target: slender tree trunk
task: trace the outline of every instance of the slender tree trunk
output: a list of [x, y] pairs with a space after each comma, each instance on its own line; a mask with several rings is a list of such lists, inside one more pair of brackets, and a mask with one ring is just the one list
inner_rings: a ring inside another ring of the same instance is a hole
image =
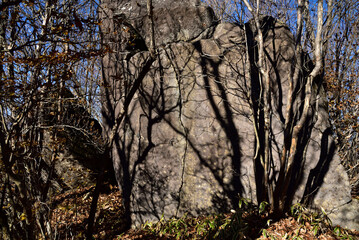
[[92, 199], [90, 211], [88, 219], [88, 221], [86, 237], [87, 240], [91, 240], [92, 239], [95, 217], [97, 209], [97, 205], [99, 197], [103, 182], [104, 174], [104, 167], [102, 167], [97, 177], [97, 180], [95, 189], [93, 193], [93, 197]]

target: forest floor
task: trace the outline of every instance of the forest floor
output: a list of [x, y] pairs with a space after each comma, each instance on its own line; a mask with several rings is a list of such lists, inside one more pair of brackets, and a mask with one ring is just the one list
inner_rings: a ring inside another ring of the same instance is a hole
[[[140, 239], [147, 240], [157, 239], [161, 240], [174, 239], [359, 239], [359, 231], [348, 230], [339, 227], [331, 226], [324, 213], [311, 213], [299, 205], [294, 206], [289, 214], [275, 222], [271, 220], [270, 214], [264, 206], [257, 207], [246, 202], [242, 202], [242, 207], [236, 211], [208, 216], [192, 217], [185, 216], [179, 219], [162, 219], [156, 223], [148, 223], [137, 229], [130, 229], [124, 233], [122, 218], [121, 218], [123, 210], [121, 202], [121, 195], [117, 188], [109, 186], [105, 192], [101, 194], [99, 198], [94, 229], [94, 239], [119, 239], [123, 240], [128, 239]], [[52, 199], [52, 203], [53, 209], [51, 217], [51, 224], [56, 235], [57, 239], [84, 239], [86, 234], [87, 219], [92, 199], [92, 194], [94, 187], [88, 187], [71, 191], [57, 196]]]

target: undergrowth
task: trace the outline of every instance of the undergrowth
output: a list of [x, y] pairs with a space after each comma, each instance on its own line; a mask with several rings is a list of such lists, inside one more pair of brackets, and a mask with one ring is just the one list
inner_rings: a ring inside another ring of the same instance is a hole
[[[147, 235], [152, 237], [148, 239], [174, 239], [178, 240], [187, 239], [222, 239], [226, 240], [249, 239], [337, 239], [358, 239], [358, 235], [353, 235], [353, 232], [339, 227], [333, 227], [330, 220], [324, 210], [315, 212], [310, 211], [298, 203], [292, 206], [286, 217], [276, 222], [272, 222], [270, 209], [268, 203], [264, 202], [258, 205], [254, 205], [245, 199], [241, 199], [237, 209], [225, 214], [214, 214], [209, 216], [193, 217], [186, 215], [180, 218], [172, 218], [167, 220], [163, 217], [157, 223], [147, 222], [139, 229], [141, 238], [137, 238], [132, 235], [131, 239], [146, 239], [141, 237]], [[120, 237], [117, 239], [130, 239]], [[130, 235], [122, 235], [127, 237]]]
[[261, 228], [265, 226], [268, 215], [267, 207], [268, 203], [261, 203], [258, 207], [252, 204], [246, 199], [241, 199], [237, 210], [232, 210], [231, 213], [223, 214], [215, 214], [204, 217], [205, 216], [194, 218], [186, 215], [180, 218], [172, 218], [166, 221], [162, 216], [161, 220], [155, 223], [147, 222], [142, 226], [142, 230], [150, 234], [159, 238], [172, 239], [236, 239], [253, 238], [257, 237], [260, 232]]

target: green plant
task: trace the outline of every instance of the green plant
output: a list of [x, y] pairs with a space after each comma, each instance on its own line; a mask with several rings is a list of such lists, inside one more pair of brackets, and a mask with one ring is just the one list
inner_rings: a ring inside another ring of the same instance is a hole
[[[242, 198], [239, 201], [237, 210], [227, 214], [216, 214], [205, 217], [191, 218], [186, 215], [180, 218], [172, 218], [166, 221], [162, 215], [161, 219], [156, 223], [146, 222], [142, 227], [142, 229], [156, 236], [160, 237], [164, 236], [177, 239], [229, 239], [233, 240], [246, 238], [247, 235], [260, 232], [260, 226], [265, 226], [270, 224], [270, 220], [264, 220], [267, 222], [257, 222], [267, 212], [269, 204], [267, 202], [263, 202], [257, 206], [257, 205], [252, 204], [248, 199]], [[251, 221], [256, 221], [254, 225], [249, 222]]]
[[243, 209], [249, 206], [250, 204], [250, 199], [244, 198], [240, 198], [239, 201], [238, 205], [239, 209]]
[[260, 203], [259, 206], [259, 214], [260, 214], [264, 213], [267, 209], [267, 208], [269, 205], [269, 203], [264, 201]]
[[[264, 230], [260, 228], [270, 224], [271, 220], [265, 220], [268, 213], [268, 208], [269, 204], [266, 202], [262, 202], [258, 205], [251, 203], [249, 199], [241, 198], [239, 201], [238, 208], [219, 228], [215, 236], [214, 234], [214, 239], [243, 239], [250, 235], [254, 237], [253, 234], [255, 235]], [[266, 216], [263, 218], [261, 217]]]
[[151, 233], [156, 236], [160, 236], [161, 237], [167, 235], [168, 235], [175, 238], [176, 239], [185, 239], [189, 237], [190, 233], [188, 229], [194, 226], [194, 222], [192, 218], [188, 218], [186, 213], [183, 217], [179, 218], [172, 218], [168, 220], [167, 220], [162, 216], [160, 220], [156, 223], [154, 223], [146, 222], [142, 227], [142, 229]]
[[210, 216], [209, 217], [202, 219], [198, 221], [195, 227], [197, 235], [205, 239], [214, 239], [217, 237], [219, 230], [225, 228], [225, 227], [228, 223], [228, 217], [225, 216], [221, 214]]
[[347, 239], [352, 240], [353, 238], [348, 231], [342, 228], [337, 226], [337, 228], [336, 226], [333, 230], [333, 232], [338, 238], [343, 239]]
[[303, 206], [299, 202], [291, 207], [291, 215], [296, 219], [298, 223], [304, 225], [304, 226], [309, 224], [314, 235], [316, 236], [323, 232], [323, 227], [330, 227], [331, 225], [331, 221], [327, 215], [327, 214], [324, 209], [321, 209], [321, 211], [310, 211]]

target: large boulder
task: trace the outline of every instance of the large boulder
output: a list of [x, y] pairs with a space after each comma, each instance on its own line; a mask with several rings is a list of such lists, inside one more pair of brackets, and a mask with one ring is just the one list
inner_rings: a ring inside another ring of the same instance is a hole
[[[44, 170], [41, 175], [46, 179], [51, 171], [55, 191], [62, 191], [79, 187], [87, 186], [95, 183], [95, 175], [102, 169], [109, 173], [106, 177], [113, 178], [112, 166], [109, 157], [105, 155], [105, 144], [101, 135], [102, 128], [99, 122], [91, 116], [86, 105], [86, 101], [74, 95], [70, 90], [65, 87], [61, 89], [53, 87], [49, 89], [43, 89], [43, 100], [41, 103], [41, 111], [40, 122], [43, 129], [42, 154], [44, 158], [42, 163]], [[61, 105], [61, 110], [58, 109]]]
[[[130, 181], [122, 181], [118, 179], [121, 184], [130, 185], [132, 204], [133, 219], [138, 223], [182, 214], [186, 212], [195, 215], [208, 212], [227, 211], [237, 206], [239, 195], [255, 200], [258, 193], [253, 162], [255, 154], [255, 134], [253, 126], [253, 106], [259, 94], [258, 75], [255, 63], [256, 31], [251, 21], [243, 27], [228, 23], [217, 23], [210, 9], [193, 1], [189, 4], [169, 1], [154, 1], [155, 36], [159, 54], [152, 64], [131, 104], [124, 122], [119, 129], [117, 142], [112, 155], [115, 170]], [[307, 142], [302, 150], [307, 150], [301, 161], [297, 163], [295, 171], [300, 186], [291, 190], [295, 201], [302, 201], [314, 208], [323, 208], [329, 212], [340, 209], [351, 201], [348, 176], [340, 163], [331, 134], [324, 92], [319, 83], [315, 86], [308, 128], [302, 139]], [[104, 94], [104, 124], [108, 131], [113, 127], [116, 115], [122, 107], [128, 87], [141, 72], [149, 57], [148, 48], [127, 49], [119, 44], [129, 41], [129, 34], [113, 31], [124, 26], [133, 28], [148, 47], [148, 26], [143, 8], [131, 1], [117, 2], [104, 2], [107, 8], [102, 29], [105, 34], [104, 41], [117, 50], [106, 55], [103, 60]], [[272, 143], [271, 153], [277, 174], [283, 139], [284, 112], [287, 106], [289, 82], [295, 60], [294, 39], [288, 27], [270, 17], [262, 18], [267, 56], [271, 59], [272, 113], [271, 139]], [[359, 229], [358, 223], [353, 224], [353, 216], [347, 218], [342, 214], [331, 214], [333, 222]], [[303, 100], [303, 82], [297, 82], [295, 87], [297, 93], [293, 109], [301, 109]], [[310, 65], [309, 60], [301, 71], [304, 77]]]

